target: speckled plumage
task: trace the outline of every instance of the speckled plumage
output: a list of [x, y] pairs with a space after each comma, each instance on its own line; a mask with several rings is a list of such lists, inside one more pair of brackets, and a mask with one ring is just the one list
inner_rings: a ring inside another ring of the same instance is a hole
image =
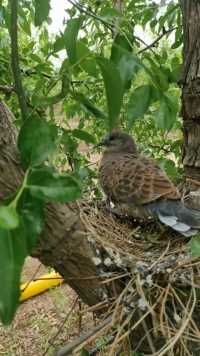
[[[183, 232], [184, 235], [189, 236], [189, 231], [191, 228], [200, 228], [200, 212], [188, 209], [181, 204], [180, 200], [181, 196], [178, 190], [165, 173], [154, 160], [143, 155], [138, 152], [136, 145], [132, 137], [125, 133], [118, 131], [114, 131], [99, 144], [106, 147], [101, 160], [99, 171], [99, 178], [100, 184], [108, 199], [118, 206], [123, 205], [130, 207], [135, 206], [142, 207], [142, 210], [146, 209], [150, 214], [157, 215], [161, 221], [169, 225], [176, 230]], [[192, 226], [184, 225], [187, 221], [192, 221]]]
[[162, 197], [170, 199], [180, 199], [180, 194], [174, 185], [167, 176], [156, 163], [152, 160], [139, 154], [129, 153], [124, 152], [118, 153], [119, 152], [114, 153], [107, 151], [103, 156], [101, 161], [99, 173], [100, 183], [107, 196], [114, 202], [131, 203], [139, 204], [139, 205], [148, 203]]

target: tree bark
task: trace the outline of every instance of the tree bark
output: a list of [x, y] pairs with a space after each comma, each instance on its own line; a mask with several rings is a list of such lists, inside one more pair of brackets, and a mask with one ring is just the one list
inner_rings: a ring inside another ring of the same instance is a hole
[[[46, 206], [45, 219], [45, 228], [42, 235], [39, 239], [38, 245], [33, 254], [36, 257], [44, 264], [52, 267], [62, 275], [67, 283], [73, 288], [84, 302], [89, 305], [93, 305], [100, 302], [106, 295], [106, 288], [99, 285], [100, 277], [98, 273], [98, 269], [94, 262], [94, 257], [97, 257], [93, 244], [89, 241], [87, 231], [80, 218], [78, 205], [74, 204], [62, 205], [64, 204], [49, 204]], [[10, 195], [15, 192], [20, 185], [24, 174], [21, 167], [16, 143], [17, 137], [17, 133], [12, 122], [14, 118], [12, 114], [4, 103], [0, 102], [0, 200], [2, 201]]]
[[186, 181], [191, 191], [200, 188], [200, 2], [197, 0], [180, 0], [183, 22], [183, 41], [184, 45], [183, 50], [183, 68], [181, 81], [182, 89], [182, 106], [183, 128], [184, 139], [183, 150], [183, 163], [186, 177]]

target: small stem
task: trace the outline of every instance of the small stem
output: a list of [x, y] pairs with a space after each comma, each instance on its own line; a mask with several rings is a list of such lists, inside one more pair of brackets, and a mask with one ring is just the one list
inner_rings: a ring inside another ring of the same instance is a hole
[[20, 188], [17, 194], [14, 199], [9, 205], [11, 207], [16, 208], [18, 201], [22, 194], [24, 190], [27, 186], [28, 175], [29, 173], [29, 169], [27, 169], [26, 173], [25, 171], [24, 179]]
[[18, 26], [17, 22], [18, 16], [18, 0], [10, 0], [11, 18], [10, 34], [11, 42], [11, 63], [13, 74], [14, 81], [15, 85], [15, 89], [17, 94], [20, 107], [23, 120], [27, 118], [28, 111], [24, 92], [22, 84], [20, 69], [19, 63], [18, 42]]

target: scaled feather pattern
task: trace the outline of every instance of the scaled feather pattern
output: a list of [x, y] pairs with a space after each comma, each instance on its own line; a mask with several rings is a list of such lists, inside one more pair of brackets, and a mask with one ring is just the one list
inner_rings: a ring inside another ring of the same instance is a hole
[[153, 159], [147, 157], [139, 153], [134, 140], [130, 135], [119, 131], [113, 130], [113, 132], [105, 137], [98, 145], [106, 147], [101, 160], [99, 171], [99, 178], [100, 184], [108, 199], [118, 207], [121, 208], [130, 215], [134, 215], [137, 210], [137, 215], [146, 216], [157, 216], [162, 223], [169, 226], [180, 233], [185, 236], [191, 236], [196, 234], [200, 228], [200, 211], [185, 207], [181, 201], [181, 196], [178, 190], [166, 174]]

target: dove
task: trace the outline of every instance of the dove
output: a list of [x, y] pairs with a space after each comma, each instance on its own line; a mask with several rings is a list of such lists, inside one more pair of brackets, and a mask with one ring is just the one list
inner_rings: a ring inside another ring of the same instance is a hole
[[113, 203], [116, 207], [126, 207], [128, 214], [136, 212], [146, 217], [148, 216], [157, 217], [163, 223], [187, 237], [197, 234], [200, 227], [200, 210], [192, 209], [186, 207], [181, 200], [181, 194], [167, 175], [159, 166], [155, 160], [139, 153], [137, 146], [132, 136], [126, 133], [116, 130], [114, 130], [104, 138], [98, 145], [105, 147], [100, 164], [99, 171], [99, 181], [101, 186], [109, 201]]

